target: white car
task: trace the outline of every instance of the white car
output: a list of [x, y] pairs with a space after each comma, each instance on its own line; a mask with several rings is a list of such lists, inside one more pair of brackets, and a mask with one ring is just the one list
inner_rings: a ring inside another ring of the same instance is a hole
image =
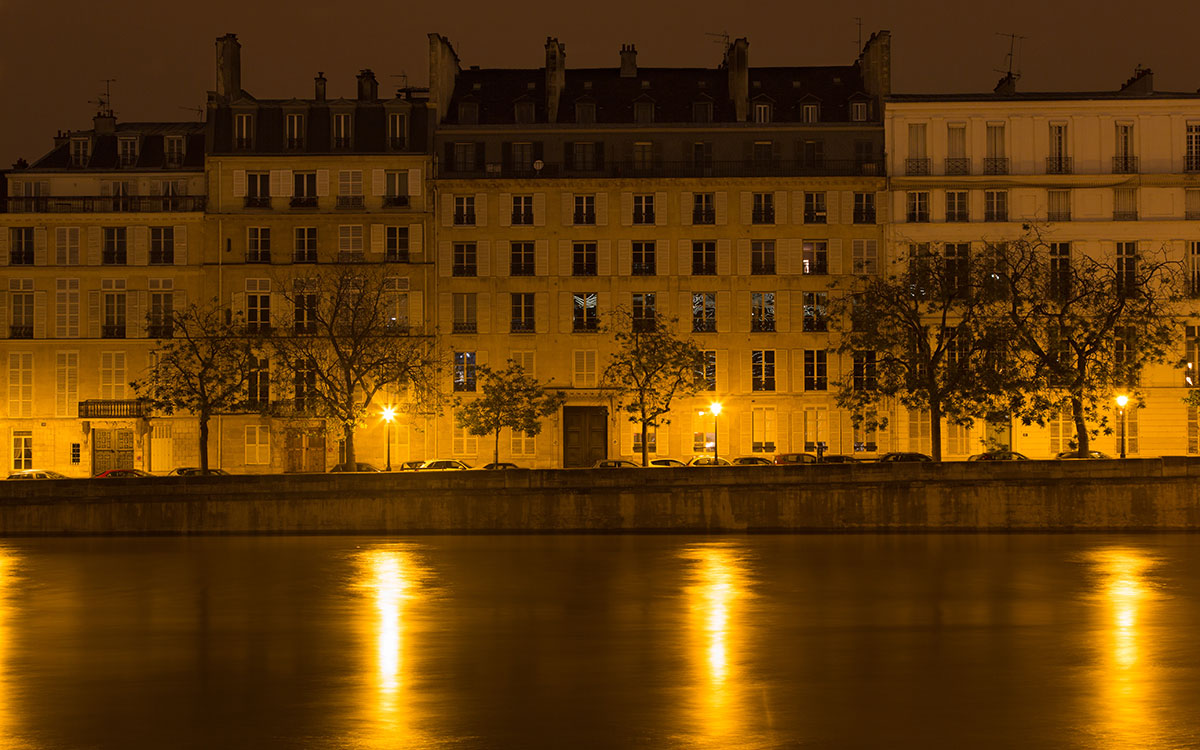
[[69, 478], [56, 472], [47, 470], [36, 470], [31, 469], [27, 470], [23, 470], [10, 473], [7, 479], [12, 480], [31, 480], [54, 479], [66, 479]]
[[669, 458], [655, 458], [657, 459], [652, 459], [647, 463], [651, 467], [666, 467], [673, 468], [684, 467], [687, 465], [684, 462], [677, 459]]
[[451, 459], [441, 459], [439, 460], [428, 460], [420, 467], [419, 471], [439, 471], [470, 470], [472, 467], [462, 461]]

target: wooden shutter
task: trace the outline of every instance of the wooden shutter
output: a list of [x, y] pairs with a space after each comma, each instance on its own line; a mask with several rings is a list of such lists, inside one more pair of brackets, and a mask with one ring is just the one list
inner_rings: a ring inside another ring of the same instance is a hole
[[574, 223], [573, 217], [574, 205], [574, 197], [572, 193], [568, 192], [564, 192], [561, 196], [561, 211], [560, 222], [562, 226], [572, 226]]
[[608, 192], [598, 192], [595, 196], [595, 204], [596, 222], [597, 226], [607, 226], [608, 222]]
[[854, 224], [853, 204], [854, 200], [854, 191], [841, 191], [841, 221], [845, 224]]
[[739, 203], [740, 211], [740, 223], [744, 225], [749, 225], [752, 223], [753, 205], [753, 193], [749, 191], [740, 191], [739, 195], [740, 199]]
[[680, 199], [680, 224], [683, 226], [688, 226], [692, 224], [693, 192], [681, 192]]
[[722, 226], [727, 224], [727, 203], [728, 195], [726, 191], [717, 191], [715, 194], [715, 218], [716, 224]]
[[826, 223], [831, 225], [840, 223], [841, 219], [839, 210], [840, 206], [839, 201], [839, 191], [828, 191], [825, 193], [826, 201], [826, 215], [827, 213]]
[[173, 227], [174, 245], [174, 265], [187, 265], [188, 246], [187, 237], [187, 226], [183, 225], [177, 225]]
[[626, 227], [632, 226], [633, 202], [633, 193], [628, 191], [623, 191], [620, 195], [620, 225]]
[[246, 196], [247, 189], [246, 174], [246, 170], [242, 169], [235, 169], [233, 172], [233, 196], [236, 198], [242, 198]]
[[36, 227], [34, 230], [34, 263], [38, 266], [43, 266], [47, 265], [47, 229], [44, 227]]
[[778, 225], [784, 225], [788, 223], [788, 191], [775, 191], [774, 197], [775, 223]]
[[441, 209], [441, 225], [444, 227], [449, 227], [453, 225], [454, 213], [454, 194], [447, 192], [442, 192], [441, 197], [442, 202]]
[[730, 239], [719, 239], [717, 242], [717, 272], [719, 276], [726, 277], [731, 274], [731, 255], [732, 251]]
[[370, 252], [374, 254], [381, 255], [385, 253], [385, 227], [381, 224], [372, 224], [370, 227]]
[[840, 238], [829, 239], [827, 254], [829, 275], [839, 275], [843, 273], [843, 244]]
[[550, 266], [549, 243], [548, 239], [539, 239], [535, 241], [535, 273], [539, 276], [546, 276], [550, 274]]
[[10, 259], [10, 233], [11, 229], [8, 227], [0, 227], [0, 266], [8, 266]]
[[[479, 293], [476, 298], [477, 302], [476, 307], [476, 319], [477, 333], [485, 335], [490, 333], [491, 327], [492, 307], [490, 303], [490, 295], [487, 293]], [[478, 363], [483, 364], [482, 358]]]
[[87, 260], [88, 265], [92, 265], [96, 266], [101, 265], [103, 239], [101, 227], [97, 226], [88, 227], [88, 237]]
[[670, 275], [671, 258], [670, 249], [670, 240], [659, 240], [655, 242], [656, 272], [656, 276], [666, 276]]
[[316, 183], [317, 197], [327, 197], [329, 194], [329, 169], [319, 169], [316, 173], [317, 178]]
[[407, 169], [407, 192], [410, 197], [417, 197], [421, 195], [422, 191], [422, 170], [417, 168]]
[[133, 265], [144, 266], [148, 264], [148, 238], [149, 228], [145, 226], [137, 226], [129, 228], [129, 233], [132, 234], [133, 243], [133, 251], [132, 255]]
[[573, 293], [565, 291], [559, 291], [558, 295], [560, 311], [559, 326], [559, 332], [564, 334], [572, 332], [573, 320]]
[[146, 309], [147, 291], [131, 291], [126, 294], [129, 306], [127, 321], [126, 335], [133, 338], [145, 338], [147, 331]]
[[477, 193], [475, 196], [475, 225], [478, 227], [484, 227], [487, 223], [487, 193]]
[[618, 241], [617, 266], [617, 275], [630, 275], [632, 259], [631, 261], [632, 242], [629, 240], [622, 239]]
[[438, 315], [435, 328], [440, 334], [447, 334], [452, 332], [453, 328], [454, 315], [453, 304], [453, 293], [445, 292], [438, 293]]
[[750, 275], [751, 271], [751, 241], [748, 239], [737, 239], [737, 275]]
[[500, 277], [505, 277], [509, 276], [511, 265], [511, 243], [503, 241], [495, 241], [495, 255], [493, 267], [493, 275]]
[[33, 337], [38, 340], [46, 339], [47, 292], [43, 291], [35, 291], [33, 296], [34, 298], [34, 324]]
[[607, 239], [602, 239], [597, 242], [597, 272], [599, 276], [608, 276], [612, 275], [611, 260], [611, 241]]
[[476, 243], [476, 254], [477, 276], [485, 278], [491, 275], [491, 243], [487, 240], [483, 240]]
[[534, 300], [535, 304], [535, 331], [539, 334], [545, 334], [550, 333], [549, 320], [550, 311], [549, 302], [549, 292], [535, 292]]
[[443, 240], [438, 242], [438, 275], [441, 277], [450, 277], [452, 273], [453, 259], [453, 252], [452, 245], [450, 241]]
[[558, 266], [558, 271], [557, 275], [565, 277], [571, 276], [573, 268], [572, 257], [573, 248], [571, 240], [559, 239]]
[[409, 291], [409, 310], [408, 312], [410, 329], [417, 333], [425, 333], [427, 330], [426, 324], [427, 316], [424, 304], [424, 291]]
[[750, 332], [751, 324], [751, 293], [746, 291], [736, 291], [735, 318], [733, 328], [736, 332], [746, 333]]
[[667, 204], [668, 198], [668, 193], [664, 192], [655, 193], [655, 226], [665, 226], [667, 223], [667, 216], [668, 208]]
[[876, 224], [884, 224], [888, 222], [889, 210], [889, 193], [881, 191], [876, 193]]
[[96, 339], [100, 339], [101, 321], [101, 306], [100, 291], [96, 290], [92, 290], [88, 292], [88, 334], [89, 338]]
[[545, 226], [546, 220], [546, 196], [544, 192], [539, 192], [534, 194], [533, 199], [533, 212], [534, 226], [540, 227]]
[[804, 191], [793, 191], [791, 195], [790, 212], [793, 225], [798, 225], [803, 223], [804, 213]]
[[512, 197], [511, 193], [501, 193], [499, 197], [499, 207], [498, 205], [499, 218], [498, 216], [500, 226], [507, 227], [511, 225], [512, 209]]
[[382, 196], [386, 194], [386, 182], [385, 171], [382, 169], [372, 169], [372, 195], [377, 196]]
[[721, 333], [728, 333], [733, 330], [732, 321], [734, 314], [732, 302], [732, 293], [728, 291], [720, 291], [716, 293], [717, 315], [717, 331]]
[[677, 256], [678, 258], [677, 275], [682, 276], [686, 276], [690, 275], [692, 265], [691, 260], [691, 244], [690, 240], [678, 240]]

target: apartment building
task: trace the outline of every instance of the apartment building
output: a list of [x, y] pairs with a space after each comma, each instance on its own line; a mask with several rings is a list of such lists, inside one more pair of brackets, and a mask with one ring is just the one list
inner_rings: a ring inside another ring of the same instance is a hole
[[[1115, 263], [1134, 248], [1167, 255], [1187, 268], [1187, 293], [1194, 299], [1200, 291], [1200, 94], [1156, 92], [1151, 70], [1141, 69], [1118, 90], [1101, 92], [1028, 93], [1017, 91], [1015, 79], [1007, 75], [990, 94], [892, 95], [886, 103], [886, 134], [892, 222], [886, 232], [891, 257], [919, 243], [950, 244], [969, 250], [984, 242], [1019, 238], [1025, 224], [1037, 224], [1055, 253], [1105, 258]], [[1144, 371], [1135, 387], [1145, 396], [1145, 407], [1127, 412], [1127, 451], [1129, 455], [1196, 454], [1200, 449], [1197, 439], [1197, 414], [1183, 403], [1186, 372], [1172, 363]], [[1067, 448], [1075, 430], [1067, 415], [1048, 415], [1047, 427], [1011, 425], [1011, 446], [1031, 457], [1047, 457]], [[980, 451], [986, 439], [1008, 442], [1010, 425], [979, 424], [969, 430], [953, 426], [943, 427], [944, 455], [951, 459]], [[900, 441], [912, 450], [929, 450], [928, 415], [897, 413]], [[1196, 362], [1196, 326], [1191, 326], [1178, 354]], [[1093, 447], [1117, 455], [1119, 436], [1097, 440]]]
[[[547, 39], [543, 68], [464, 70], [450, 42], [435, 33], [430, 38], [430, 107], [436, 110], [436, 325], [454, 359], [448, 387], [465, 399], [477, 388], [476, 367], [516, 360], [540, 380], [568, 393], [567, 405], [536, 436], [502, 435], [501, 458], [536, 467], [589, 465], [598, 458], [640, 454], [640, 429], [616, 411], [599, 378], [614, 343], [601, 331], [617, 306], [647, 325], [661, 314], [704, 348], [707, 391], [676, 403], [668, 421], [647, 437], [652, 456], [688, 459], [697, 454], [768, 455], [826, 443], [832, 452], [872, 454], [887, 447], [854, 431], [831, 397], [841, 370], [826, 313], [830, 282], [845, 273], [877, 271], [887, 213], [882, 147], [882, 101], [890, 92], [890, 36], [873, 34], [852, 66], [752, 68], [746, 39], [729, 42], [719, 63], [709, 68], [645, 68], [632, 45], [620, 49], [619, 65], [609, 68], [568, 69], [565, 44]], [[436, 450], [471, 462], [490, 460], [491, 445], [466, 434], [447, 413], [438, 423]], [[716, 399], [725, 409], [715, 421], [708, 407]]]

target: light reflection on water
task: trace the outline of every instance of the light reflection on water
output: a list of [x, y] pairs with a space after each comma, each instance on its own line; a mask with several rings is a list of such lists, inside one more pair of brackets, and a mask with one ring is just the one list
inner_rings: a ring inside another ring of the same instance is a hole
[[11, 685], [13, 678], [10, 674], [11, 645], [12, 637], [10, 621], [13, 605], [12, 599], [17, 585], [17, 554], [4, 546], [0, 546], [0, 748], [16, 747], [12, 742], [16, 730], [12, 717], [12, 704]]

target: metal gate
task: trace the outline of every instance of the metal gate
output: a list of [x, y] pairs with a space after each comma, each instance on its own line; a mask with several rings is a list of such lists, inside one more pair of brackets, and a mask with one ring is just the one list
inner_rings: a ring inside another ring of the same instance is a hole
[[563, 467], [588, 467], [607, 457], [607, 411], [605, 407], [564, 407], [563, 413], [564, 445]]
[[115, 428], [111, 429], [92, 429], [93, 455], [93, 474], [112, 469], [134, 468], [134, 430], [130, 428]]

